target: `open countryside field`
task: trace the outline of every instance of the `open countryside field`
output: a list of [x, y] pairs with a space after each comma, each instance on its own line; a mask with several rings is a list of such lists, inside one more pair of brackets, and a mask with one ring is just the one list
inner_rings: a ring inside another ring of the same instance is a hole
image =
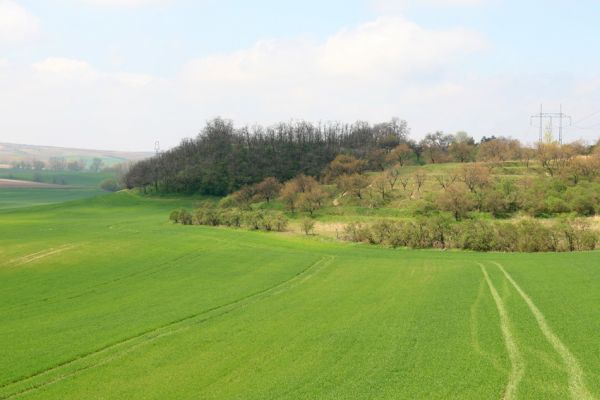
[[238, 399], [441, 398], [480, 399], [600, 399], [600, 291], [600, 253], [516, 254], [396, 250], [335, 242], [326, 238], [169, 224], [167, 213], [177, 206], [190, 206], [191, 200], [144, 198], [126, 192], [66, 203], [0, 211], [0, 388], [0, 398], [46, 399], [215, 398]]
[[[97, 187], [101, 181], [114, 175], [110, 173], [100, 173], [41, 171], [0, 170], [0, 210], [7, 209], [52, 204], [97, 196], [103, 192]], [[38, 181], [33, 180], [36, 176]], [[57, 184], [51, 182], [62, 182]]]
[[20, 180], [51, 184], [75, 186], [91, 186], [96, 187], [105, 179], [114, 177], [114, 172], [108, 172], [60, 171], [43, 170], [39, 171], [30, 170], [8, 169], [0, 169], [0, 179]]

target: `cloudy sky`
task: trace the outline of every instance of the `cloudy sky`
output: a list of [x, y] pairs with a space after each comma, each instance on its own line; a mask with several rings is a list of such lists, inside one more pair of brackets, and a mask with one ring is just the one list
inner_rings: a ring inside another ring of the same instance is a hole
[[600, 3], [596, 0], [294, 0], [0, 0], [0, 141], [91, 148], [150, 150], [158, 139], [164, 149], [177, 144], [182, 138], [194, 136], [209, 118], [220, 116], [233, 119], [237, 124], [271, 124], [282, 120], [339, 121], [381, 121], [396, 116], [407, 120], [415, 138], [439, 129], [450, 133], [463, 129], [478, 138], [484, 135], [508, 135], [531, 143], [538, 132], [528, 122], [543, 101], [546, 111], [557, 111], [561, 102], [576, 124], [565, 132], [567, 140], [600, 138]]

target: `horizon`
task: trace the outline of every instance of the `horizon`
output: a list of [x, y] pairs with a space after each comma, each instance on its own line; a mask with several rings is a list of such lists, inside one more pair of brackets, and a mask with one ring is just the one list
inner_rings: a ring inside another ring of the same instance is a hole
[[55, 0], [41, 3], [30, 0], [0, 0], [0, 97], [2, 142], [96, 150], [151, 152], [156, 140], [165, 149], [174, 147], [185, 138], [195, 137], [207, 121], [218, 116], [232, 120], [236, 126], [259, 124], [265, 126], [289, 120], [353, 122], [357, 121], [380, 122], [396, 117], [406, 120], [414, 140], [436, 131], [451, 133], [464, 130], [478, 140], [483, 136], [508, 136], [530, 144], [538, 139], [538, 126], [530, 124], [530, 116], [538, 113], [541, 102], [546, 112], [558, 112], [561, 104], [575, 125], [565, 128], [565, 140], [595, 142], [600, 135], [600, 73], [600, 55], [580, 38], [599, 36], [600, 30], [593, 17], [600, 12], [600, 5], [591, 0], [574, 3], [556, 0], [544, 3], [543, 18], [532, 18], [539, 13], [539, 3], [508, 0], [436, 0], [420, 1], [360, 0], [285, 4], [264, 0], [250, 5], [237, 0], [196, 2], [188, 0]]

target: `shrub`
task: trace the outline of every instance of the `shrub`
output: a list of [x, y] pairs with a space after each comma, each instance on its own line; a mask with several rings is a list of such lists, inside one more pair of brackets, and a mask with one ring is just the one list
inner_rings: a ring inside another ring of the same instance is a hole
[[459, 246], [460, 248], [477, 251], [489, 251], [493, 249], [492, 245], [495, 234], [494, 227], [490, 222], [482, 220], [477, 221], [469, 221], [456, 226], [455, 231], [457, 235]]
[[229, 227], [240, 227], [242, 223], [243, 214], [237, 209], [227, 209], [229, 210], [224, 210], [220, 212], [220, 217], [221, 223]]
[[115, 179], [109, 178], [102, 181], [99, 186], [102, 190], [110, 192], [115, 192], [121, 189]]
[[359, 223], [350, 223], [344, 228], [343, 237], [350, 241], [357, 242], [373, 242], [370, 230], [368, 226], [363, 225]]
[[301, 228], [303, 232], [307, 235], [313, 233], [315, 225], [315, 221], [309, 218], [304, 218], [301, 222]]
[[181, 224], [186, 225], [191, 225], [192, 223], [192, 217], [191, 213], [184, 209], [181, 209], [179, 212], [179, 216], [178, 220]]
[[181, 210], [177, 209], [179, 210], [172, 210], [169, 216], [169, 220], [174, 223], [178, 223], [179, 221], [180, 212]]
[[557, 248], [555, 237], [550, 230], [539, 222], [534, 220], [523, 220], [516, 224], [516, 228], [518, 232], [517, 250], [521, 252], [538, 252], [555, 251]]
[[273, 221], [274, 230], [280, 232], [284, 232], [288, 224], [288, 221], [286, 217], [281, 213], [276, 213], [274, 217], [274, 223]]

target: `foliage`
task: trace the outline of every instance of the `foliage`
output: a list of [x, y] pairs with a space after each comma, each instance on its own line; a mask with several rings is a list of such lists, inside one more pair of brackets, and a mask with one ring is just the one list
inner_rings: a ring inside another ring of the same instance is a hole
[[246, 186], [260, 182], [268, 177], [274, 177], [280, 181], [286, 181], [300, 174], [319, 176], [328, 164], [341, 154], [365, 159], [379, 149], [385, 152], [390, 146], [398, 143], [407, 133], [406, 122], [396, 120], [389, 123], [372, 125], [361, 122], [351, 125], [337, 123], [314, 125], [306, 122], [282, 123], [271, 127], [235, 128], [232, 122], [221, 119], [210, 120], [197, 138], [184, 140], [178, 147], [137, 163], [128, 172], [124, 180], [128, 188], [138, 187], [146, 190], [152, 187], [155, 191], [198, 193], [216, 195], [225, 195]]
[[315, 222], [313, 219], [309, 218], [303, 218], [301, 222], [301, 228], [303, 232], [307, 235], [309, 235], [314, 232]]
[[108, 178], [101, 182], [99, 186], [102, 190], [110, 192], [115, 192], [121, 189], [115, 179], [111, 178]]
[[226, 226], [229, 227], [246, 227], [251, 230], [277, 231], [280, 232], [285, 231], [288, 224], [287, 218], [280, 212], [261, 210], [251, 211], [232, 208], [226, 208], [214, 207], [207, 204], [204, 204], [199, 207], [195, 208], [191, 214], [184, 208], [171, 211], [169, 218], [172, 222], [187, 225]]
[[388, 245], [394, 247], [427, 248], [453, 248], [485, 252], [491, 251], [514, 252], [552, 252], [594, 250], [599, 244], [599, 234], [583, 220], [567, 220], [550, 224], [546, 224], [533, 219], [524, 219], [515, 223], [509, 222], [495, 222], [487, 220], [469, 220], [455, 224], [442, 214], [427, 218], [423, 217], [408, 221], [399, 221], [381, 220], [372, 224], [350, 223], [345, 228], [343, 238], [349, 241]]

